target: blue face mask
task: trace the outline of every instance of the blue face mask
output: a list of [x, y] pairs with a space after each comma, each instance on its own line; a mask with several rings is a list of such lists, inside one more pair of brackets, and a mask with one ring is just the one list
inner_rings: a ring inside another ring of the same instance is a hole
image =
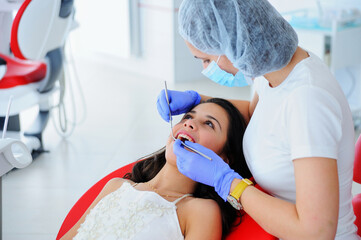
[[206, 76], [206, 77], [219, 84], [222, 85], [230, 87], [242, 87], [247, 86], [252, 84], [254, 82], [250, 79], [252, 78], [245, 77], [239, 70], [235, 76], [221, 69], [217, 64], [220, 58], [220, 56], [219, 55], [217, 62], [212, 61], [202, 72], [202, 74]]

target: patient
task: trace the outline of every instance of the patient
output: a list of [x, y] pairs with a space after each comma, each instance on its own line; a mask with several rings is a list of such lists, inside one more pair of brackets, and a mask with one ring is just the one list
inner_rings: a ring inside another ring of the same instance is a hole
[[[174, 141], [170, 135], [164, 148], [140, 161], [134, 166], [132, 173], [128, 173], [124, 178], [117, 178], [108, 182], [101, 192], [81, 218], [62, 239], [158, 239], [194, 239], [201, 240], [222, 239], [230, 232], [236, 221], [239, 211], [235, 210], [231, 205], [220, 198], [213, 188], [196, 182], [178, 172], [176, 157], [172, 150]], [[196, 142], [212, 150], [220, 156], [236, 171], [242, 176], [247, 177], [251, 175], [243, 157], [242, 140], [246, 125], [237, 109], [230, 103], [224, 99], [213, 98], [204, 103], [199, 104], [183, 116], [182, 120], [174, 126], [173, 132], [177, 139]]]

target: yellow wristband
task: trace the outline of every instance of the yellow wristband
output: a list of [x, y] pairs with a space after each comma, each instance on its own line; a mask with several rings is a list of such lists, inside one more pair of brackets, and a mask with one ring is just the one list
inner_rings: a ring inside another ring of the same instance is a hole
[[231, 193], [230, 195], [232, 196], [239, 201], [242, 194], [245, 189], [249, 186], [253, 185], [253, 182], [248, 179], [243, 178], [241, 182], [237, 184], [235, 188]]

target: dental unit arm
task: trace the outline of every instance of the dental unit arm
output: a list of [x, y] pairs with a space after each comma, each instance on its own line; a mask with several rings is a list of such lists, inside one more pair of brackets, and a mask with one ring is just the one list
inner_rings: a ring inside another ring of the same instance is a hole
[[[5, 174], [14, 168], [23, 168], [29, 165], [32, 161], [32, 156], [29, 150], [25, 144], [19, 140], [10, 138], [5, 138], [8, 126], [9, 119], [13, 96], [12, 95], [9, 99], [5, 120], [2, 133], [2, 137], [0, 140], [0, 179]], [[0, 183], [1, 185], [1, 180]]]
[[2, 176], [14, 168], [23, 168], [27, 166], [32, 162], [32, 158], [31, 154], [25, 144], [19, 140], [15, 139], [7, 138], [3, 139], [0, 139], [0, 177]]

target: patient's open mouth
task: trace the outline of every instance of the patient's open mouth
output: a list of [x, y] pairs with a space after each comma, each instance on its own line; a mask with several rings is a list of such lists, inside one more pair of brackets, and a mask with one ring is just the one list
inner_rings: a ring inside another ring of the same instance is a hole
[[192, 137], [188, 135], [183, 133], [179, 133], [176, 138], [181, 140], [182, 142], [189, 141], [194, 143], [195, 142], [193, 138]]

